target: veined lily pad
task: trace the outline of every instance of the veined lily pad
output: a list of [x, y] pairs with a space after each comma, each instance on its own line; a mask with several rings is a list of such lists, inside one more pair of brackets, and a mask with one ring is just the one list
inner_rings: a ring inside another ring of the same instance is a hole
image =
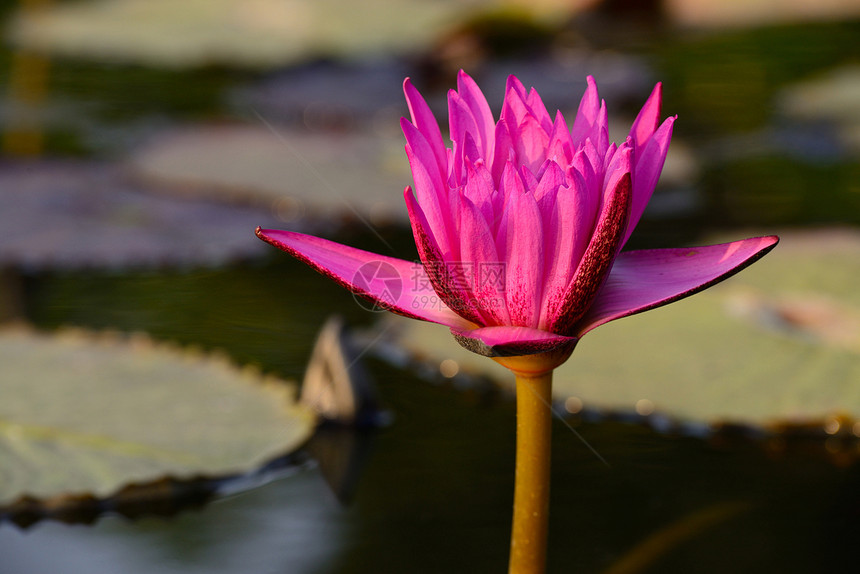
[[[845, 230], [785, 234], [779, 246], [764, 259], [724, 283], [688, 299], [596, 329], [581, 340], [571, 359], [556, 371], [553, 391], [574, 413], [584, 408], [667, 414], [684, 420], [765, 424], [780, 421], [836, 420], [838, 416], [860, 419], [860, 293], [856, 288], [856, 278], [860, 276], [860, 233]], [[503, 382], [512, 383], [512, 374], [493, 362], [459, 348], [444, 327], [397, 318], [397, 341], [416, 356], [434, 364], [447, 376], [463, 371], [486, 375]]]
[[6, 328], [0, 336], [0, 509], [25, 496], [51, 499], [89, 495], [106, 498], [129, 484], [154, 481], [166, 477], [181, 479], [227, 475], [251, 471], [270, 460], [297, 449], [310, 435], [316, 420], [311, 412], [295, 403], [295, 389], [282, 381], [270, 380], [232, 366], [226, 358], [208, 357], [155, 344], [144, 336], [94, 335], [72, 330], [53, 335], [36, 334], [23, 328]]

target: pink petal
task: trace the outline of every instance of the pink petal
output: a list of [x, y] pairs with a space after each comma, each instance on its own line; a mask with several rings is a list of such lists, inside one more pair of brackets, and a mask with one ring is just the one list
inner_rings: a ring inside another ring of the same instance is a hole
[[592, 231], [595, 215], [593, 209], [586, 203], [588, 199], [584, 189], [585, 183], [577, 173], [570, 187], [560, 189], [556, 197], [557, 214], [554, 250], [548, 252], [543, 304], [539, 326], [546, 329], [558, 315], [570, 282], [588, 244]]
[[631, 251], [619, 255], [606, 282], [589, 310], [573, 331], [579, 336], [607, 322], [668, 304], [696, 293], [725, 279], [745, 268], [762, 257], [778, 243], [778, 236], [752, 238], [723, 244], [700, 247]]
[[415, 186], [415, 193], [418, 202], [427, 218], [430, 229], [434, 230], [435, 238], [442, 253], [449, 252], [454, 245], [450, 233], [453, 226], [449, 213], [447, 184], [442, 180], [434, 159], [433, 153], [422, 134], [405, 119], [401, 123], [407, 139], [406, 153], [409, 160]]
[[644, 147], [641, 152], [634, 155], [635, 164], [633, 170], [633, 180], [634, 184], [630, 220], [622, 245], [626, 242], [638, 223], [652, 195], [655, 188], [664, 164], [672, 134], [675, 116], [666, 119]]
[[413, 125], [421, 132], [429, 143], [434, 152], [440, 171], [445, 172], [447, 164], [447, 157], [444, 144], [438, 122], [424, 99], [412, 84], [409, 78], [405, 78], [403, 88]]
[[474, 328], [473, 324], [456, 314], [436, 298], [421, 264], [361, 250], [316, 237], [293, 232], [276, 230], [264, 230], [257, 227], [256, 234], [259, 238], [290, 254], [344, 287], [384, 308], [408, 317], [442, 324], [454, 328], [465, 329]]
[[509, 195], [506, 252], [499, 251], [506, 254], [506, 295], [508, 310], [512, 324], [520, 326], [536, 327], [539, 322], [544, 273], [543, 232], [540, 211], [532, 194], [506, 190]]
[[[563, 171], [555, 161], [547, 160], [541, 170], [541, 177], [539, 183], [534, 188], [533, 195], [540, 205], [541, 200], [546, 194], [550, 193], [555, 194], [559, 187], [567, 184], [567, 180]], [[552, 203], [541, 207], [545, 220], [549, 210], [554, 209], [555, 202], [553, 198]]]
[[[476, 308], [469, 287], [461, 281], [464, 261], [461, 256], [459, 236], [455, 242], [455, 250], [444, 253], [440, 252], [433, 239], [433, 230], [428, 224], [421, 209], [407, 188], [404, 196], [413, 230], [416, 246], [428, 279], [438, 297], [447, 307], [473, 323], [484, 324], [483, 318]], [[456, 200], [455, 204], [459, 206], [461, 201], [469, 202], [455, 191], [451, 196]]]
[[[434, 145], [430, 143], [421, 131], [404, 118], [401, 118], [401, 128], [407, 142], [407, 154], [410, 161], [410, 165], [414, 165], [416, 162], [421, 164], [431, 178], [431, 187], [437, 190], [441, 189], [447, 177], [447, 174], [444, 167], [448, 163], [442, 164], [437, 163], [438, 151], [434, 149]], [[442, 149], [447, 156], [447, 149], [442, 148]]]
[[608, 112], [604, 101], [601, 101], [601, 105], [595, 125], [590, 138], [595, 142], [599, 156], [605, 157], [609, 146], [608, 125]]
[[457, 80], [459, 95], [473, 116], [477, 131], [478, 142], [484, 158], [491, 159], [493, 156], [495, 121], [485, 97], [473, 79], [460, 69]]
[[644, 146], [651, 137], [658, 126], [661, 112], [662, 100], [662, 83], [657, 83], [652, 92], [633, 123], [629, 134], [633, 139], [635, 143], [635, 149], [634, 154], [638, 157], [640, 153], [640, 148]]
[[514, 149], [510, 125], [502, 118], [496, 126], [494, 152], [491, 171], [495, 184], [498, 185], [501, 181], [506, 164], [514, 159]]
[[553, 122], [544, 104], [537, 91], [533, 87], [529, 92], [526, 104], [529, 108], [531, 113], [539, 122], [543, 130], [547, 133], [551, 133], [553, 125]]
[[527, 115], [517, 127], [517, 135], [513, 138], [516, 151], [518, 164], [526, 166], [534, 173], [538, 171], [546, 159], [546, 153], [549, 142], [549, 135], [541, 126], [537, 118], [531, 115]]
[[[511, 75], [508, 79], [508, 87], [505, 91], [505, 98], [502, 104], [502, 111], [498, 118], [507, 122], [508, 126], [518, 126], [523, 119], [529, 114], [529, 109], [526, 104], [525, 95], [525, 90], [516, 78]], [[517, 81], [514, 83], [511, 82], [512, 79]]]
[[491, 231], [486, 220], [480, 210], [466, 198], [463, 203], [463, 210], [461, 226], [461, 251], [463, 264], [467, 266], [464, 270], [469, 272], [470, 288], [477, 312], [483, 319], [482, 324], [501, 325], [511, 323], [506, 306], [504, 261], [499, 257]]
[[513, 75], [509, 75], [506, 80], [505, 97], [507, 98], [509, 93], [512, 91], [517, 95], [522, 102], [526, 101], [527, 96], [525, 88], [521, 81]]
[[569, 130], [562, 114], [558, 110], [551, 134], [546, 155], [548, 159], [552, 160], [565, 168], [572, 160], [574, 149]]
[[562, 334], [571, 334], [575, 325], [588, 310], [608, 275], [620, 247], [620, 242], [626, 228], [630, 206], [631, 186], [631, 179], [628, 171], [617, 183], [603, 208], [588, 247], [582, 258], [555, 317], [550, 320], [549, 325], [551, 331]]
[[485, 219], [488, 224], [493, 224], [494, 220], [494, 204], [493, 199], [494, 185], [491, 174], [483, 164], [475, 165], [469, 163], [466, 167], [466, 182], [463, 190], [465, 196], [479, 208]]
[[567, 346], [572, 349], [578, 341], [578, 338], [559, 335], [546, 331], [524, 327], [506, 326], [489, 326], [470, 330], [452, 327], [451, 331], [457, 341], [468, 350], [488, 357], [499, 356], [514, 356], [527, 355], [548, 352]]
[[621, 178], [631, 173], [633, 169], [633, 157], [632, 148], [629, 143], [625, 142], [616, 151], [609, 162], [604, 177], [604, 189], [602, 195], [602, 204], [605, 204], [609, 199], [611, 194], [615, 193], [615, 190]]
[[[449, 125], [450, 138], [455, 145], [464, 143], [466, 134], [472, 134], [472, 138], [480, 137], [475, 119], [467, 105], [456, 91], [450, 89], [448, 93]], [[482, 153], [479, 157], [484, 157]]]
[[595, 81], [592, 76], [588, 76], [587, 81], [587, 88], [581, 100], [571, 132], [572, 138], [575, 145], [579, 145], [591, 134], [592, 128], [598, 116], [600, 107], [600, 101]]
[[443, 229], [436, 229], [435, 233], [442, 235], [444, 242], [444, 248], [436, 237], [432, 226], [428, 220], [425, 211], [418, 202], [412, 192], [411, 188], [407, 187], [404, 191], [404, 199], [418, 252], [422, 260], [429, 265], [431, 261], [444, 260], [444, 253], [451, 253], [448, 248], [447, 231]]

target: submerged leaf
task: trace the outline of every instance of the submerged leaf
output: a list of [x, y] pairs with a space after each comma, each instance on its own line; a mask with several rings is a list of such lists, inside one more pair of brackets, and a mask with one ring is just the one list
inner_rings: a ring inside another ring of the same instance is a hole
[[282, 381], [269, 380], [232, 366], [226, 359], [192, 354], [154, 344], [145, 337], [96, 336], [75, 331], [62, 332], [55, 336], [36, 334], [18, 327], [0, 331], [0, 474], [0, 507], [24, 496], [45, 498], [86, 495], [109, 496], [128, 484], [153, 481], [167, 476], [180, 479], [246, 472], [299, 447], [310, 435], [315, 423], [313, 413], [295, 404], [294, 389]]

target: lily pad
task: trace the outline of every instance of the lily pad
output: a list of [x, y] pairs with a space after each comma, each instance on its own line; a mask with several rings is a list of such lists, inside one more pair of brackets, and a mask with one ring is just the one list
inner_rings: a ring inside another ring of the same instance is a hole
[[843, 143], [855, 152], [860, 152], [860, 64], [842, 66], [831, 70], [819, 77], [799, 83], [784, 89], [778, 96], [778, 106], [787, 117], [808, 122], [825, 122], [835, 127]]
[[[585, 409], [635, 412], [645, 415], [655, 412], [690, 421], [765, 425], [778, 422], [839, 421], [839, 417], [860, 418], [860, 297], [855, 280], [860, 276], [860, 233], [853, 230], [784, 233], [779, 247], [762, 260], [726, 282], [683, 301], [603, 326], [582, 339], [570, 360], [556, 371], [553, 391], [572, 413]], [[394, 317], [396, 341], [412, 355], [438, 367], [446, 377], [462, 372], [488, 376], [508, 385], [513, 375], [493, 362], [461, 349], [443, 327]]]
[[167, 133], [154, 139], [130, 159], [129, 166], [136, 176], [162, 188], [190, 189], [206, 196], [225, 198], [247, 197], [270, 202], [281, 219], [289, 222], [307, 219], [369, 218], [373, 222], [406, 221], [406, 212], [400, 194], [412, 179], [404, 155], [402, 136], [396, 133], [385, 135], [350, 132], [302, 132], [274, 127], [237, 125], [192, 127]]
[[24, 497], [47, 499], [84, 496], [107, 497], [129, 485], [167, 478], [186, 479], [227, 475], [251, 471], [270, 460], [297, 449], [310, 435], [316, 421], [312, 412], [296, 404], [293, 386], [232, 366], [226, 358], [209, 357], [155, 344], [144, 336], [97, 335], [70, 330], [54, 335], [37, 334], [22, 327], [0, 330], [0, 491], [0, 508]]
[[189, 197], [170, 197], [154, 186], [133, 181], [118, 168], [103, 162], [39, 161], [0, 164], [0, 267], [15, 266], [27, 269], [57, 268], [204, 265], [218, 265], [240, 259], [247, 259], [265, 255], [265, 250], [253, 236], [252, 230], [263, 221], [278, 222], [271, 210]]
[[852, 0], [821, 0], [817, 2], [808, 2], [804, 0], [753, 0], [746, 2], [713, 2], [706, 0], [668, 0], [665, 9], [671, 18], [684, 25], [709, 28], [733, 26], [748, 27], [789, 22], [806, 22], [810, 20], [830, 20], [855, 17], [860, 13], [857, 3]]
[[[339, 0], [145, 0], [97, 0], [85, 2], [63, 3], [30, 13], [24, 12], [12, 21], [9, 33], [15, 42], [29, 48], [112, 61], [142, 62], [158, 66], [183, 67], [216, 63], [252, 67], [276, 67], [311, 57], [327, 56], [354, 57], [394, 50], [413, 52], [429, 45], [464, 9], [463, 3], [455, 0], [373, 0], [356, 3]], [[559, 0], [521, 3], [532, 11], [550, 16], [568, 12], [571, 8]], [[471, 10], [495, 6], [495, 0], [472, 0], [467, 6]]]

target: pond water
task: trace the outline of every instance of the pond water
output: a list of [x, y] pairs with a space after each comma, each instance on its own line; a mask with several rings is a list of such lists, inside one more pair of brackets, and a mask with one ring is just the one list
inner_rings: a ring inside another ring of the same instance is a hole
[[[310, 463], [274, 481], [168, 518], [106, 516], [89, 526], [41, 522], [27, 529], [0, 524], [0, 573], [218, 573], [501, 572], [506, 568], [513, 480], [514, 404], [505, 393], [390, 364], [369, 353], [364, 360], [392, 421], [381, 429], [341, 433], [322, 445], [349, 459], [347, 476], [332, 486], [319, 465]], [[550, 572], [836, 572], [856, 569], [858, 553], [854, 532], [860, 519], [860, 470], [853, 441], [836, 457], [822, 438], [758, 440], [743, 428], [694, 436], [659, 432], [647, 426], [602, 417], [554, 421]], [[672, 245], [732, 227], [752, 227], [765, 234], [787, 225], [860, 224], [860, 169], [856, 149], [843, 142], [839, 122], [782, 115], [775, 102], [783, 89], [858, 62], [859, 22], [837, 22], [686, 36], [648, 27], [616, 49], [620, 56], [646, 60], [650, 75], [666, 82], [665, 111], [681, 115], [675, 138], [695, 151], [695, 176], [665, 191], [658, 215], [645, 220], [634, 238], [637, 246]], [[13, 269], [21, 291], [19, 317], [46, 331], [65, 325], [147, 332], [153, 338], [226, 351], [232, 359], [290, 379], [301, 379], [317, 331], [331, 313], [339, 313], [352, 326], [370, 325], [377, 317], [358, 306], [351, 295], [281, 253], [220, 267], [67, 271]], [[59, 59], [52, 64], [51, 92], [58, 107], [83, 113], [79, 120], [54, 123], [45, 133], [44, 151], [50, 156], [121, 160], [148, 135], [166, 126], [237, 119], [231, 98], [236, 89], [269, 79], [256, 74], [211, 68], [181, 72]], [[396, 225], [376, 227], [373, 232], [358, 224], [340, 228], [338, 240], [381, 252], [392, 245], [403, 258], [415, 257], [408, 229]], [[12, 59], [8, 50], [1, 53], [4, 72]]]

